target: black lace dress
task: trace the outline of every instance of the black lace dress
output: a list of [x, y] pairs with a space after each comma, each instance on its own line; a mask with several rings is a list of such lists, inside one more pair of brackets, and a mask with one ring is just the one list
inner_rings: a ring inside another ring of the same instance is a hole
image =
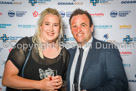
[[[61, 75], [63, 80], [66, 80], [66, 72], [69, 59], [69, 55], [68, 51], [64, 48], [62, 48], [60, 53], [56, 58], [52, 59], [44, 57], [45, 58], [41, 59], [38, 53], [34, 47], [33, 46], [31, 54], [29, 58], [25, 68], [24, 71], [24, 78], [35, 80], [39, 80], [43, 79], [49, 75], [53, 75], [51, 76], [58, 74], [56, 75]], [[32, 38], [24, 37], [26, 38], [21, 39], [15, 46], [12, 50], [10, 54], [9, 55], [7, 60], [11, 60], [14, 65], [19, 69], [19, 74], [17, 75], [20, 75], [22, 68], [22, 67], [27, 56], [29, 51], [27, 50], [30, 50], [30, 46], [32, 46], [33, 45], [32, 40]], [[14, 89], [7, 87], [6, 91], [18, 91], [20, 90]], [[27, 90], [30, 91], [40, 91], [35, 89], [36, 90]], [[31, 40], [31, 44], [30, 42]], [[25, 91], [27, 91], [26, 89]]]

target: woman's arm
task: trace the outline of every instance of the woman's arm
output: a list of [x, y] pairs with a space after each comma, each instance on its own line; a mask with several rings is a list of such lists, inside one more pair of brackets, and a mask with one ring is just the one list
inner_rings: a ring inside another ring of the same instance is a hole
[[11, 61], [12, 60], [8, 60], [5, 66], [5, 68], [2, 81], [3, 86], [5, 86], [17, 89], [33, 89], [48, 90], [53, 90], [56, 88], [52, 85], [54, 85], [53, 82], [54, 81], [52, 81], [48, 78], [46, 78], [42, 80], [38, 81], [36, 80], [32, 80], [20, 77], [21, 76], [18, 76], [19, 71], [16, 67]]

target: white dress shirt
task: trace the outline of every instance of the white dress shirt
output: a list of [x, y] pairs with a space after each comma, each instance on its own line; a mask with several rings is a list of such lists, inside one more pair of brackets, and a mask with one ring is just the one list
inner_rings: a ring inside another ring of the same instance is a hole
[[[82, 74], [86, 60], [89, 50], [89, 49], [91, 46], [92, 40], [93, 42], [93, 37], [91, 37], [91, 39], [82, 47], [84, 50], [81, 62], [81, 67], [80, 65], [81, 69], [80, 67], [79, 78], [79, 82], [78, 86], [80, 86], [80, 85]], [[78, 58], [79, 54], [79, 46], [77, 46], [77, 48], [73, 62], [71, 67], [70, 76], [70, 91], [72, 91], [72, 87], [74, 79], [75, 71]], [[80, 91], [80, 87], [77, 89]]]

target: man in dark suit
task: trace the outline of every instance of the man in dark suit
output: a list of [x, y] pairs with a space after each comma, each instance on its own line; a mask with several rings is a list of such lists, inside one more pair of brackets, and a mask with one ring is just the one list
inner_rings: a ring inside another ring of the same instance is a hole
[[124, 70], [121, 57], [119, 52], [117, 48], [112, 44], [105, 42], [100, 41], [96, 39], [92, 36], [93, 30], [93, 24], [92, 19], [89, 13], [86, 11], [80, 9], [76, 9], [72, 14], [69, 20], [72, 33], [75, 39], [78, 44], [76, 47], [69, 49], [70, 55], [70, 60], [67, 72], [67, 91], [81, 91], [79, 90], [86, 91], [127, 91], [128, 87], [128, 83], [125, 71]]

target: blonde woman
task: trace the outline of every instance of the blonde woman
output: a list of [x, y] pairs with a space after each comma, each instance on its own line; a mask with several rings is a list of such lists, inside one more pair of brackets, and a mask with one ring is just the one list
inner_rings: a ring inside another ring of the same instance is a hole
[[[2, 81], [2, 84], [7, 87], [6, 90], [9, 91], [17, 91], [22, 90], [37, 91], [41, 90], [50, 91], [56, 91], [61, 90], [61, 88], [63, 84], [63, 80], [67, 79], [66, 78], [66, 72], [69, 59], [69, 55], [68, 51], [64, 48], [62, 48], [59, 44], [60, 41], [63, 36], [62, 25], [61, 17], [57, 10], [52, 8], [47, 8], [40, 14], [40, 18], [38, 21], [37, 27], [38, 27], [34, 36], [30, 37], [26, 37], [20, 40], [19, 41], [9, 55], [6, 63]], [[24, 68], [24, 65], [27, 58], [28, 58], [28, 60]], [[23, 77], [21, 76], [22, 72], [23, 68], [24, 69], [23, 73]]]

